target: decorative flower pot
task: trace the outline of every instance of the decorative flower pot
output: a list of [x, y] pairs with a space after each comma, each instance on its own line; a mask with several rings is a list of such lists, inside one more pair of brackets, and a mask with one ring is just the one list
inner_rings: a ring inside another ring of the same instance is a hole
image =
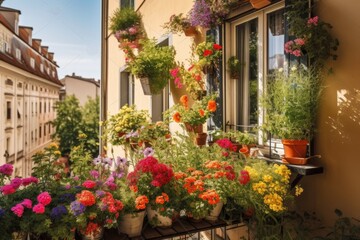
[[183, 28], [183, 29], [185, 36], [196, 36], [198, 33], [197, 29], [195, 28], [197, 27], [190, 26], [186, 28]]
[[143, 211], [133, 214], [125, 214], [120, 221], [118, 227], [118, 231], [121, 233], [127, 234], [128, 237], [134, 237], [141, 236], [142, 227], [145, 214], [145, 211]]
[[207, 220], [212, 221], [216, 221], [218, 218], [220, 214], [224, 204], [223, 203], [221, 200], [220, 202], [216, 204], [215, 208], [210, 211], [209, 215], [204, 218]]
[[159, 227], [170, 227], [172, 224], [172, 218], [170, 217], [162, 216], [157, 210], [153, 210], [149, 204], [146, 209], [148, 218], [150, 223], [154, 226]]
[[211, 76], [215, 76], [216, 74], [216, 67], [214, 63], [210, 63], [212, 64], [207, 65], [202, 68], [203, 73], [208, 75]]
[[104, 231], [104, 227], [102, 226], [97, 226], [99, 227], [90, 233], [88, 234], [81, 233], [82, 239], [83, 240], [98, 240], [102, 239]]
[[187, 132], [202, 133], [203, 133], [203, 126], [202, 124], [196, 125], [192, 125], [188, 123], [185, 123], [185, 127], [187, 131]]
[[206, 145], [207, 135], [206, 133], [198, 133], [195, 140], [197, 145], [200, 146]]
[[284, 147], [285, 157], [286, 158], [305, 158], [307, 153], [307, 147], [308, 141], [306, 140], [296, 140], [286, 139], [282, 139], [282, 143]]
[[258, 9], [266, 6], [270, 4], [271, 2], [271, 0], [250, 0], [250, 2], [255, 9]]

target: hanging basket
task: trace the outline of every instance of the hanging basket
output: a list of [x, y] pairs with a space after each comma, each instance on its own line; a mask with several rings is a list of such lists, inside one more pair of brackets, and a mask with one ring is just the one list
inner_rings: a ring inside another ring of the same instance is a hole
[[130, 238], [140, 236], [141, 234], [143, 223], [144, 218], [145, 214], [145, 210], [134, 214], [125, 214], [122, 219], [119, 223], [118, 227], [118, 231], [121, 233], [125, 233]]
[[271, 4], [271, 0], [250, 0], [251, 5], [256, 9], [259, 9], [264, 7], [270, 4]]
[[193, 36], [196, 36], [198, 33], [197, 29], [195, 28], [197, 27], [191, 26], [187, 27], [186, 28], [184, 27], [183, 29], [185, 36], [191, 36], [189, 37]]
[[140, 78], [140, 80], [143, 90], [144, 95], [152, 95], [152, 94], [150, 86], [150, 82], [149, 78], [145, 77], [147, 78]]
[[206, 220], [212, 221], [216, 221], [218, 218], [220, 214], [224, 204], [223, 203], [221, 200], [220, 202], [218, 202], [214, 208], [214, 209], [211, 210], [208, 216], [205, 217]]

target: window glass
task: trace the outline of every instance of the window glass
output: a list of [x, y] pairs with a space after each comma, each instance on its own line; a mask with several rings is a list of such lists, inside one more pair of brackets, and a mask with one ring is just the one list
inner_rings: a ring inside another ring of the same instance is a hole
[[268, 73], [270, 73], [275, 69], [283, 68], [285, 60], [284, 47], [284, 39], [285, 35], [284, 22], [284, 10], [283, 9], [267, 14], [267, 44], [268, 54], [267, 52]]
[[120, 7], [123, 8], [134, 8], [134, 0], [121, 0], [120, 3]]

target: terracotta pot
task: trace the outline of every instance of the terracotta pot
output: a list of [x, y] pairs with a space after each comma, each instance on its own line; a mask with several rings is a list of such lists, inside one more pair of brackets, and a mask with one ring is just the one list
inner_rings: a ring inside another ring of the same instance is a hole
[[206, 133], [198, 133], [195, 140], [197, 145], [200, 146], [206, 145], [207, 135]]
[[221, 202], [217, 203], [214, 209], [210, 211], [209, 215], [204, 218], [207, 220], [212, 221], [216, 221], [218, 218], [220, 214], [224, 204], [220, 201]]
[[203, 126], [202, 124], [196, 125], [192, 125], [188, 123], [185, 123], [185, 127], [188, 132], [201, 133], [203, 133]]
[[258, 9], [266, 6], [272, 3], [271, 2], [270, 0], [269, 0], [250, 0], [250, 2], [255, 9]]
[[131, 214], [125, 214], [122, 218], [122, 219], [119, 223], [118, 227], [118, 231], [121, 233], [125, 233], [129, 238], [140, 236], [141, 234], [143, 223], [144, 218], [145, 214], [145, 211], [142, 211], [137, 213]]
[[81, 232], [82, 240], [98, 240], [102, 239], [104, 231], [104, 227], [103, 226], [99, 226], [98, 229], [94, 230], [91, 234], [86, 235], [82, 233]]
[[191, 27], [183, 28], [183, 29], [185, 36], [196, 36], [198, 33], [197, 29], [195, 28], [197, 27], [189, 26]]
[[284, 147], [285, 157], [286, 158], [294, 158], [292, 157], [299, 158], [305, 158], [307, 153], [307, 147], [308, 141], [306, 140], [296, 140], [286, 139], [282, 139], [282, 143]]

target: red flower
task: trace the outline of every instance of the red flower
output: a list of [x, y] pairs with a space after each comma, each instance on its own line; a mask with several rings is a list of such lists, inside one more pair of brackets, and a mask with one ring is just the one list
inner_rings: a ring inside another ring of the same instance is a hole
[[78, 201], [85, 206], [91, 206], [95, 204], [95, 197], [92, 192], [91, 192], [87, 190], [83, 190], [80, 194], [76, 194], [78, 195], [76, 196]]
[[248, 183], [250, 180], [249, 172], [245, 170], [241, 170], [239, 180], [240, 184], [244, 185]]
[[181, 121], [181, 116], [179, 112], [176, 112], [173, 116], [173, 120], [178, 123]]
[[96, 186], [96, 182], [91, 180], [87, 180], [81, 185], [84, 187], [90, 189], [95, 187]]
[[222, 48], [222, 46], [218, 44], [213, 44], [213, 48], [216, 50], [221, 50]]
[[213, 51], [211, 50], [206, 49], [205, 51], [204, 49], [203, 56], [206, 57], [213, 54]]

